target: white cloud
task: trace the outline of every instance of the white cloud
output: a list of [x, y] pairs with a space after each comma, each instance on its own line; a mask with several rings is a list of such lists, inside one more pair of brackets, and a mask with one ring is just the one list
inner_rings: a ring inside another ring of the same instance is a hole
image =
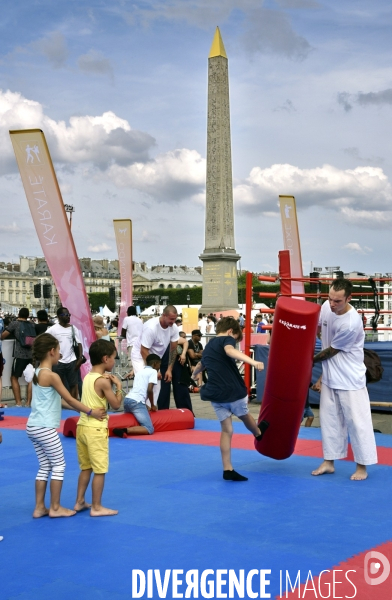
[[104, 75], [108, 74], [113, 76], [113, 71], [112, 66], [110, 60], [104, 57], [101, 53], [94, 50], [90, 50], [87, 54], [81, 55], [78, 59], [78, 65], [81, 71], [88, 74], [93, 74]]
[[382, 229], [392, 229], [392, 211], [382, 211], [360, 210], [357, 211], [345, 206], [341, 211], [342, 216], [347, 223], [353, 226], [356, 226], [379, 230]]
[[342, 92], [338, 93], [337, 100], [339, 104], [343, 107], [346, 112], [352, 110], [354, 103], [364, 107], [372, 106], [392, 105], [392, 87], [378, 92], [359, 92], [355, 94], [351, 94], [347, 92]]
[[389, 89], [382, 90], [378, 92], [369, 92], [367, 93], [359, 92], [356, 99], [357, 103], [363, 106], [374, 105], [384, 105], [382, 104], [392, 105], [392, 88], [387, 88]]
[[289, 17], [284, 11], [272, 10], [265, 8], [256, 8], [250, 12], [245, 27], [245, 31], [242, 37], [242, 42], [246, 50], [251, 54], [258, 52], [265, 54], [276, 54], [299, 60], [305, 59], [311, 50], [311, 46], [305, 38], [297, 34], [292, 28]]
[[369, 164], [375, 164], [380, 165], [385, 162], [383, 157], [379, 156], [362, 157], [359, 152], [359, 149], [356, 147], [346, 147], [348, 148], [343, 148], [343, 152], [349, 156], [356, 161]]
[[109, 170], [109, 176], [118, 188], [130, 187], [151, 195], [159, 201], [176, 202], [193, 195], [198, 196], [205, 186], [206, 162], [197, 151], [182, 148], [159, 155], [152, 161], [145, 163], [136, 163], [127, 167], [121, 167], [117, 165], [112, 165]]
[[0, 91], [0, 151], [2, 158], [0, 166], [0, 174], [8, 173], [16, 170], [16, 164], [7, 130], [16, 129], [41, 128], [45, 134], [53, 160], [73, 165], [84, 163], [92, 163], [101, 169], [106, 169], [110, 164], [128, 165], [135, 161], [143, 162], [149, 159], [149, 151], [155, 144], [154, 138], [147, 133], [132, 129], [128, 121], [119, 117], [110, 110], [98, 116], [87, 115], [70, 117], [68, 125], [65, 121], [55, 121], [45, 114], [43, 107], [40, 103], [23, 97], [20, 93], [8, 91], [4, 92]]
[[308, 8], [319, 8], [322, 6], [314, 0], [275, 0], [276, 3], [283, 8], [289, 9]]
[[354, 253], [365, 254], [367, 254], [373, 251], [372, 249], [366, 246], [362, 247], [361, 247], [359, 243], [355, 242], [351, 242], [341, 247], [344, 249], [346, 249]]
[[65, 66], [65, 64], [69, 54], [65, 37], [60, 31], [54, 31], [46, 37], [42, 38], [31, 43], [31, 47], [45, 56], [53, 67], [57, 69]]
[[140, 238], [137, 241], [141, 243], [152, 243], [160, 239], [160, 235], [153, 235], [148, 231], [144, 229], [141, 234]]
[[20, 227], [18, 227], [15, 221], [11, 224], [13, 225], [0, 225], [0, 230], [1, 232], [14, 233], [18, 233], [21, 231]]
[[[140, 20], [144, 25], [156, 20], [179, 21], [208, 30], [212, 23], [222, 24], [232, 17], [233, 13], [241, 14], [242, 33], [240, 40], [244, 48], [250, 53], [271, 53], [302, 60], [306, 57], [312, 48], [306, 39], [295, 32], [291, 24], [289, 15], [283, 10], [265, 8], [259, 0], [194, 0], [172, 0], [168, 3], [164, 0], [146, 0], [141, 8], [135, 3], [130, 10], [123, 15], [130, 25], [134, 25], [136, 20]], [[277, 0], [282, 8], [312, 8], [318, 5], [312, 0]], [[236, 29], [241, 32], [241, 26]]]
[[99, 253], [105, 251], [111, 250], [113, 248], [105, 243], [101, 243], [101, 244], [94, 245], [92, 246], [88, 246], [88, 250], [94, 253]]
[[279, 195], [294, 195], [299, 209], [314, 206], [319, 206], [339, 212], [345, 220], [364, 226], [373, 226], [369, 223], [375, 221], [390, 225], [389, 211], [392, 211], [392, 189], [388, 179], [381, 168], [365, 166], [344, 170], [328, 165], [311, 169], [303, 169], [287, 164], [277, 164], [265, 169], [254, 167], [246, 180], [235, 186], [234, 193], [236, 202], [243, 209], [263, 213], [278, 211], [277, 203]]
[[290, 99], [286, 99], [286, 101], [281, 105], [273, 109], [273, 112], [277, 112], [284, 111], [288, 113], [292, 113], [297, 112], [297, 110], [294, 105]]

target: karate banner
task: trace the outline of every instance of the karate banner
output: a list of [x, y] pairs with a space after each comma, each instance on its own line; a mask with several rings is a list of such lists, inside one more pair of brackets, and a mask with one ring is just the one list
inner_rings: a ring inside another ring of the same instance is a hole
[[121, 292], [119, 318], [118, 331], [121, 332], [123, 320], [127, 315], [127, 308], [132, 305], [133, 298], [132, 287], [132, 222], [128, 219], [113, 219], [119, 262], [119, 269], [121, 285]]
[[91, 315], [89, 303], [73, 239], [68, 222], [60, 190], [44, 134], [39, 128], [29, 130], [10, 131], [11, 139], [30, 210], [42, 249], [52, 277], [58, 291], [61, 302], [71, 313], [71, 323], [78, 328], [82, 335], [83, 353], [88, 360], [82, 367], [83, 376], [91, 369], [88, 352], [89, 347], [96, 337]]
[[[279, 195], [279, 200], [282, 224], [284, 244], [284, 249], [290, 251], [290, 278], [303, 278], [302, 262], [299, 233], [297, 218], [295, 198], [292, 196]], [[292, 295], [305, 293], [303, 282], [290, 281]]]

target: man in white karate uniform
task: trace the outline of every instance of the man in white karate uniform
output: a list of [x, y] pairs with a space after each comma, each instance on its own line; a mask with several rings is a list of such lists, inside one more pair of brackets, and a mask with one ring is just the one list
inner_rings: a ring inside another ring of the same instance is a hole
[[357, 312], [350, 304], [353, 284], [347, 279], [339, 278], [334, 281], [329, 290], [329, 298], [322, 306], [319, 322], [319, 333], [321, 330], [322, 351], [314, 357], [314, 363], [322, 361], [322, 375], [312, 389], [321, 390], [320, 407], [320, 420], [324, 461], [312, 474], [317, 475], [334, 473], [334, 460], [347, 457], [348, 435], [349, 435], [356, 465], [356, 470], [351, 477], [352, 480], [364, 480], [368, 476], [366, 466], [377, 463], [377, 453], [372, 422], [368, 392], [366, 386], [366, 368], [363, 361], [364, 332], [361, 318]]

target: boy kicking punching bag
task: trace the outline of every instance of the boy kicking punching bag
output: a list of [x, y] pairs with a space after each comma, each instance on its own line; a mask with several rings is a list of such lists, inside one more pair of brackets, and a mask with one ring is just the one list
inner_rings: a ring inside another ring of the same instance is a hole
[[255, 440], [255, 447], [258, 452], [266, 456], [279, 460], [285, 459], [291, 456], [294, 449], [303, 415], [307, 395], [312, 373], [314, 351], [320, 308], [318, 304], [292, 298], [280, 297], [277, 302], [274, 317], [264, 393], [260, 411], [259, 422], [264, 421], [269, 424], [261, 440]]

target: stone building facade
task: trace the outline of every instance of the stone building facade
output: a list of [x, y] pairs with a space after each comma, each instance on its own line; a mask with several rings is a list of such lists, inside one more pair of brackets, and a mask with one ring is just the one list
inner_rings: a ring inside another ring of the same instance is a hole
[[[60, 300], [45, 259], [37, 257], [28, 257], [20, 256], [19, 264], [0, 262], [0, 300], [1, 310], [5, 312], [15, 312], [19, 307], [26, 306], [37, 309], [47, 307], [52, 314], [60, 304]], [[133, 285], [134, 293], [146, 292], [155, 289], [190, 288], [202, 285], [201, 267], [174, 266], [158, 265], [150, 267], [144, 262], [133, 262]], [[114, 287], [119, 294], [120, 282], [118, 260], [81, 258], [79, 260], [87, 293], [108, 292], [110, 287]], [[34, 287], [36, 283], [50, 284], [52, 293], [50, 299], [34, 298]]]

